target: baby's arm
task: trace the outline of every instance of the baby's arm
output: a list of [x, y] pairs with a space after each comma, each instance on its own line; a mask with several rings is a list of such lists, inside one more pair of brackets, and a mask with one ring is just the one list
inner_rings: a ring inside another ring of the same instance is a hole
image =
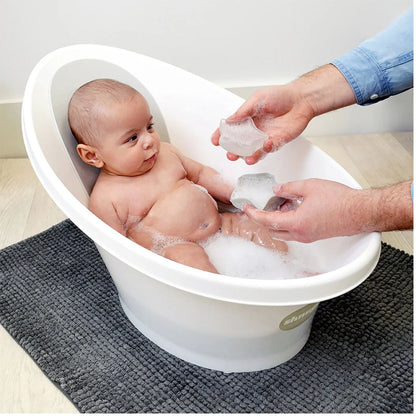
[[286, 243], [280, 240], [274, 239], [269, 229], [262, 225], [256, 223], [245, 215], [244, 213], [223, 213], [221, 216], [221, 232], [226, 235], [234, 235], [252, 241], [256, 244], [263, 247], [285, 253], [288, 253], [288, 247]]
[[120, 218], [116, 208], [114, 204], [107, 198], [102, 193], [93, 192], [90, 199], [88, 208], [99, 218], [114, 229], [124, 235], [126, 234], [124, 225]]
[[229, 203], [231, 195], [233, 191], [233, 186], [225, 181], [216, 170], [193, 160], [181, 154], [177, 149], [172, 148], [180, 159], [187, 173], [188, 179], [197, 184], [202, 186], [216, 199], [225, 203]]
[[151, 250], [153, 247], [154, 241], [153, 234], [149, 228], [142, 225], [139, 219], [133, 220], [123, 220], [125, 213], [119, 212], [118, 211], [115, 204], [110, 201], [105, 201], [101, 198], [93, 199], [90, 200], [89, 208], [94, 214], [114, 229], [143, 247]]

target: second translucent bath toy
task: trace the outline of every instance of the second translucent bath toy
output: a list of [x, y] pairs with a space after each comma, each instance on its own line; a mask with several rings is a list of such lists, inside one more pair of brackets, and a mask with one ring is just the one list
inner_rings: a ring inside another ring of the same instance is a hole
[[239, 177], [237, 185], [232, 193], [230, 201], [236, 207], [242, 210], [243, 206], [246, 204], [252, 205], [258, 209], [266, 211], [276, 211], [286, 200], [283, 198], [276, 196], [273, 191], [273, 186], [277, 185], [277, 183], [274, 176], [268, 173], [258, 173], [256, 174], [246, 174]]
[[268, 135], [257, 128], [254, 123], [251, 117], [248, 117], [241, 120], [229, 121], [223, 119], [220, 123], [220, 136], [219, 145], [229, 152], [241, 156], [250, 156], [257, 150], [261, 148], [264, 142], [268, 137]]

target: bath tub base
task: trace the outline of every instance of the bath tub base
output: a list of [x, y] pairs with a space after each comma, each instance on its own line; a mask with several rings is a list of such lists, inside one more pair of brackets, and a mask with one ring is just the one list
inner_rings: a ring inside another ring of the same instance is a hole
[[236, 372], [253, 372], [273, 368], [289, 360], [301, 351], [309, 339], [313, 316], [302, 327], [288, 335], [276, 329], [274, 333], [260, 338], [234, 338], [223, 336], [214, 336], [197, 332], [191, 333], [185, 328], [176, 328], [177, 332], [174, 337], [170, 336], [161, 328], [162, 332], [157, 332], [154, 326], [148, 326], [135, 315], [124, 303], [120, 298], [121, 305], [126, 315], [136, 328], [150, 340], [164, 350], [183, 360], [202, 367], [227, 373]]
[[150, 278], [125, 264], [120, 264], [99, 247], [100, 252], [117, 288], [122, 308], [129, 319], [138, 330], [157, 345], [172, 354], [188, 362], [214, 370], [226, 372], [240, 372], [257, 371], [274, 367], [288, 360], [297, 354], [307, 342], [313, 320], [318, 304], [280, 306], [239, 304], [188, 293]]

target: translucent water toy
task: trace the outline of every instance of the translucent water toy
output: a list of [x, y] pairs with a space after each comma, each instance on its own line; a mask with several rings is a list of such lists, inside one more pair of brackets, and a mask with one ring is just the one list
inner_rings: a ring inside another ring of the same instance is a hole
[[220, 125], [220, 136], [219, 145], [229, 152], [241, 156], [250, 156], [257, 150], [261, 148], [264, 142], [268, 137], [268, 135], [257, 128], [254, 123], [251, 117], [249, 117], [242, 119], [233, 121], [221, 120]]
[[252, 205], [258, 209], [266, 211], [276, 211], [286, 200], [283, 198], [276, 196], [273, 191], [273, 188], [277, 183], [273, 175], [266, 173], [258, 173], [256, 174], [246, 174], [239, 177], [237, 185], [232, 194], [230, 201], [236, 207], [240, 209], [246, 204]]

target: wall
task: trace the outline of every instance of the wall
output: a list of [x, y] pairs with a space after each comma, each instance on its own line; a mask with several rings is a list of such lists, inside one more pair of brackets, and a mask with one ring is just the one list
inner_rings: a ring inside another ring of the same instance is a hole
[[[79, 43], [100, 43], [136, 51], [165, 61], [190, 71], [246, 97], [254, 89], [260, 86], [286, 82], [340, 55], [385, 27], [392, 20], [413, 4], [410, 0], [72, 0], [0, 0], [0, 25], [1, 29], [0, 55], [0, 156], [21, 155], [20, 140], [11, 141], [8, 137], [16, 131], [16, 119], [26, 80], [32, 68], [42, 56], [59, 47]], [[313, 121], [304, 134], [311, 135], [344, 134], [362, 132], [412, 130], [412, 91], [399, 97], [393, 97], [375, 106], [363, 108], [357, 107], [341, 110]]]

